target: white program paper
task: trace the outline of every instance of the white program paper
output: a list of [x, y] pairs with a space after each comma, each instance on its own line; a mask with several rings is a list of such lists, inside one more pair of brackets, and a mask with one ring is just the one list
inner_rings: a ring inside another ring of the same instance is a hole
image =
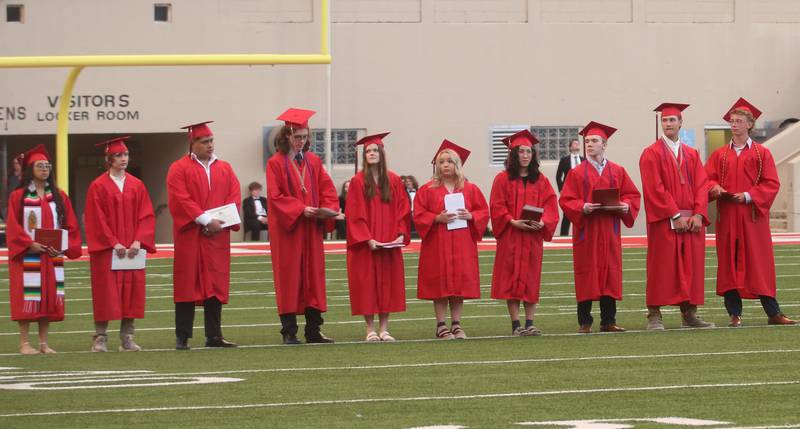
[[[456, 214], [459, 209], [465, 209], [465, 201], [463, 193], [451, 193], [444, 196], [445, 210], [449, 213]], [[453, 230], [467, 228], [468, 225], [466, 220], [462, 219], [457, 219], [447, 224], [447, 230]]]
[[134, 258], [129, 258], [126, 254], [123, 258], [119, 258], [114, 250], [112, 257], [112, 265], [111, 267], [112, 271], [125, 270], [135, 270], [144, 269], [146, 264], [146, 250], [141, 249]]
[[204, 213], [211, 216], [212, 218], [217, 219], [223, 222], [222, 227], [226, 228], [241, 224], [241, 219], [235, 203], [232, 203], [208, 210]]

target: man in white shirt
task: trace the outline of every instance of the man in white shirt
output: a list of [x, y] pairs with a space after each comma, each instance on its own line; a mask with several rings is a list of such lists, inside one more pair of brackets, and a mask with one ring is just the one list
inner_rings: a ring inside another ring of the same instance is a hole
[[[557, 171], [556, 180], [559, 192], [562, 190], [568, 173], [583, 162], [585, 162], [585, 158], [580, 155], [580, 141], [576, 138], [570, 141], [569, 148], [570, 154], [561, 158], [559, 164]], [[570, 223], [567, 216], [562, 216], [562, 223], [560, 233], [561, 236], [565, 236], [569, 235]]]
[[252, 241], [260, 241], [260, 232], [268, 229], [267, 210], [267, 202], [265, 197], [261, 196], [261, 192], [264, 186], [257, 182], [253, 182], [248, 185], [250, 195], [242, 201], [243, 220], [245, 228], [245, 240], [249, 231]]

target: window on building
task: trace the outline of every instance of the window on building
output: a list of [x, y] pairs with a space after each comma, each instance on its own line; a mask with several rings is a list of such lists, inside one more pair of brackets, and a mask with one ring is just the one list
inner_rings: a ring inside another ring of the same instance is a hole
[[569, 154], [569, 142], [574, 139], [578, 139], [578, 133], [582, 127], [578, 126], [533, 126], [530, 131], [539, 138], [540, 142], [536, 147], [540, 161], [557, 160]]
[[519, 131], [530, 128], [530, 125], [506, 125], [502, 126], [494, 126], [490, 128], [490, 165], [502, 166], [507, 156], [508, 151], [507, 147], [503, 144], [502, 140], [507, 137]]
[[24, 22], [24, 5], [13, 5], [9, 4], [6, 8], [6, 18], [7, 22], [20, 22], [20, 23]]
[[[360, 130], [356, 129], [332, 129], [332, 164], [336, 165], [349, 164], [355, 164], [356, 158], [355, 144], [358, 140]], [[310, 150], [324, 160], [325, 150], [325, 129], [314, 129], [312, 132], [312, 138], [310, 144]]]
[[171, 4], [154, 4], [154, 22], [169, 22], [171, 19]]

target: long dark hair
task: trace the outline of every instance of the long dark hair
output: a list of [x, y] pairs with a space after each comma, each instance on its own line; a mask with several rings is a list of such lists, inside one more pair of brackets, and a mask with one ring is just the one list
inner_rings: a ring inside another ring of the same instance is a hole
[[[295, 129], [291, 127], [284, 125], [279, 129], [278, 133], [275, 138], [274, 144], [276, 149], [283, 154], [288, 154], [291, 150], [291, 137]], [[310, 128], [309, 131], [309, 136], [302, 150], [304, 152], [309, 150], [312, 136]]]
[[362, 169], [365, 185], [364, 192], [366, 200], [371, 200], [376, 193], [376, 185], [373, 179], [373, 171], [377, 170], [378, 181], [377, 185], [380, 189], [381, 199], [382, 202], [390, 202], [392, 197], [388, 174], [384, 148], [380, 145], [377, 145], [380, 156], [379, 163], [374, 166], [367, 163], [366, 156], [366, 146], [362, 154]]
[[[520, 145], [511, 149], [505, 163], [506, 165], [506, 171], [510, 179], [514, 180], [520, 177], [521, 168], [519, 158], [519, 151]], [[540, 174], [538, 156], [536, 150], [532, 148], [532, 158], [528, 168], [528, 177], [531, 182], [535, 182], [538, 178]]]
[[[65, 206], [59, 189], [56, 187], [54, 170], [51, 168], [50, 173], [46, 181], [53, 195], [53, 200], [56, 206], [57, 221], [60, 228], [64, 228], [65, 220]], [[20, 200], [18, 216], [21, 225], [25, 226], [24, 211], [24, 201], [26, 196], [27, 188], [34, 179], [33, 172], [33, 163], [24, 168], [21, 182], [17, 189], [24, 189], [20, 196]]]

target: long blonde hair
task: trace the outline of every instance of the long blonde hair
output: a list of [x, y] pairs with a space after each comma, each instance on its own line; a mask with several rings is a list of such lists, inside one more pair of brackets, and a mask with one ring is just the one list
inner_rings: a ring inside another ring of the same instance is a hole
[[463, 190], [465, 179], [463, 172], [462, 161], [457, 153], [451, 149], [445, 149], [437, 154], [434, 166], [434, 173], [432, 177], [432, 187], [442, 186], [443, 182], [439, 167], [439, 163], [438, 161], [441, 156], [445, 154], [449, 155], [454, 165], [455, 174], [457, 178], [455, 188]]

